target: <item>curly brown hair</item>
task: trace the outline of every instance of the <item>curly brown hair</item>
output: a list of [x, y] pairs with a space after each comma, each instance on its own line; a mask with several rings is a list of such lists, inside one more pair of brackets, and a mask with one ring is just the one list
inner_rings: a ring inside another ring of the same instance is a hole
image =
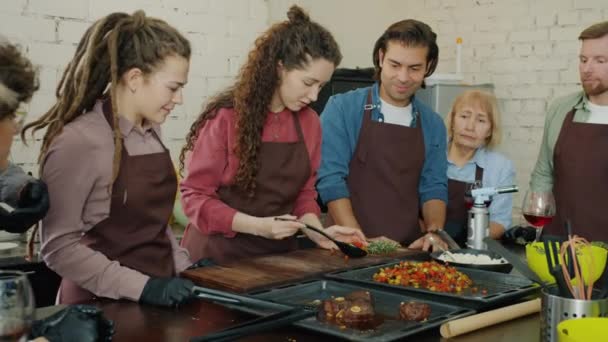
[[27, 58], [23, 55], [18, 47], [9, 43], [2, 43], [0, 46], [0, 86], [2, 86], [2, 90], [0, 98], [0, 121], [14, 114], [22, 102], [28, 102], [31, 98], [34, 92], [39, 89], [39, 83], [37, 73], [38, 71]]
[[96, 21], [85, 33], [78, 44], [74, 57], [67, 66], [56, 89], [57, 102], [39, 119], [25, 126], [21, 134], [25, 141], [25, 131], [32, 128], [32, 135], [37, 131], [49, 126], [44, 136], [39, 161], [43, 168], [42, 161], [53, 139], [61, 133], [64, 126], [86, 112], [91, 111], [97, 100], [105, 96], [108, 85], [114, 114], [113, 125], [115, 148], [113, 166], [113, 181], [117, 177], [120, 163], [122, 147], [122, 139], [118, 129], [118, 121], [116, 99], [116, 91], [121, 75], [133, 68], [138, 68], [145, 74], [150, 74], [169, 56], [177, 55], [189, 59], [191, 54], [190, 42], [174, 28], [162, 20], [146, 16], [140, 9], [131, 15], [124, 13], [112, 13]]
[[279, 84], [279, 75], [277, 67], [281, 62], [286, 71], [305, 68], [313, 60], [324, 59], [338, 66], [342, 57], [337, 43], [330, 32], [316, 22], [312, 22], [307, 14], [299, 6], [292, 6], [287, 13], [288, 20], [274, 25], [255, 40], [254, 48], [249, 52], [247, 61], [241, 68], [235, 84], [216, 95], [205, 105], [202, 113], [192, 125], [186, 139], [186, 143], [180, 154], [180, 174], [184, 169], [186, 153], [192, 150], [200, 131], [207, 121], [215, 117], [219, 108], [234, 108], [237, 116], [237, 139], [235, 150], [239, 163], [234, 184], [250, 196], [255, 194], [255, 181], [258, 169], [258, 152], [261, 145], [261, 137], [265, 120], [272, 97]]

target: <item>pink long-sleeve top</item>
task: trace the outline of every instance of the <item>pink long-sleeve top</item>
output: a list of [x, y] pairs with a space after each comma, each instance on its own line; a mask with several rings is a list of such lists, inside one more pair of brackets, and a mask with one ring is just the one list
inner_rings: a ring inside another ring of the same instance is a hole
[[[236, 129], [237, 116], [233, 108], [221, 108], [216, 117], [206, 123], [201, 129], [192, 151], [187, 158], [187, 174], [180, 186], [184, 211], [190, 222], [205, 234], [222, 234], [227, 237], [233, 237], [237, 234], [232, 229], [233, 218], [237, 211], [219, 199], [217, 192], [220, 187], [233, 184], [239, 163], [239, 159], [234, 152], [237, 140]], [[311, 173], [309, 178], [298, 194], [292, 214], [299, 217], [307, 213], [320, 214], [320, 210], [316, 201], [317, 193], [315, 189], [316, 172], [320, 164], [321, 128], [317, 113], [307, 106], [297, 114], [303, 133], [310, 160]], [[285, 110], [279, 113], [268, 113], [264, 126], [262, 136], [262, 142], [296, 142], [298, 138], [291, 111]]]
[[[138, 300], [149, 277], [133, 269], [123, 266], [119, 262], [108, 259], [105, 255], [79, 243], [80, 238], [84, 233], [109, 216], [111, 198], [108, 189], [111, 183], [114, 152], [112, 131], [103, 114], [99, 101], [92, 111], [82, 115], [64, 127], [62, 132], [53, 140], [45, 159], [41, 178], [47, 183], [50, 195], [51, 207], [42, 224], [41, 231], [41, 253], [47, 265], [58, 274], [99, 296], [116, 299], [125, 298], [134, 301]], [[129, 155], [141, 155], [162, 152], [163, 148], [161, 144], [153, 135], [152, 129], [160, 136], [160, 130], [157, 125], [145, 126], [142, 130], [126, 119], [119, 117], [119, 129]], [[169, 226], [165, 232], [171, 241], [176, 272], [180, 272], [192, 264], [187, 251], [178, 245]]]

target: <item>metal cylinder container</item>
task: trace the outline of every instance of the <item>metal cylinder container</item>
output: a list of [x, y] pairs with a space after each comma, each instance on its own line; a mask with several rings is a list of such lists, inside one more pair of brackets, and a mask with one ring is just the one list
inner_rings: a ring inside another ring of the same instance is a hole
[[489, 235], [489, 212], [487, 207], [483, 204], [476, 204], [468, 211], [468, 224], [467, 247], [470, 248], [483, 250], [487, 250], [487, 244], [482, 240]]
[[541, 313], [541, 341], [546, 342], [558, 342], [558, 337], [557, 326], [562, 321], [572, 319], [577, 319], [589, 317], [608, 317], [608, 298], [592, 300], [583, 300], [567, 298], [557, 296], [557, 287], [549, 287], [542, 290]]

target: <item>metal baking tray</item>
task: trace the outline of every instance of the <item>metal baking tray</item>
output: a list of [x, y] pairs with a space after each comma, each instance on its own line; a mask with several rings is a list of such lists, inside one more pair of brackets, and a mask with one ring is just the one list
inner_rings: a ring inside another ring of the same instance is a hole
[[[435, 328], [450, 320], [474, 314], [474, 310], [468, 309], [453, 305], [444, 304], [429, 300], [422, 300], [410, 295], [400, 294], [379, 289], [371, 289], [347, 283], [329, 280], [315, 280], [247, 294], [255, 298], [275, 303], [285, 304], [291, 306], [308, 306], [316, 300], [322, 300], [346, 295], [351, 292], [361, 290], [368, 290], [374, 298], [376, 313], [384, 318], [384, 322], [372, 330], [360, 330], [340, 327], [334, 324], [319, 322], [314, 316], [293, 324], [303, 328], [353, 341], [393, 341], [429, 329]], [[422, 322], [398, 320], [399, 314], [399, 303], [408, 301], [414, 301], [426, 303], [431, 306], [431, 315], [427, 320]], [[244, 310], [256, 314], [260, 314], [252, 309], [234, 307], [240, 310]]]
[[[506, 302], [513, 302], [526, 296], [539, 291], [540, 287], [526, 278], [519, 276], [476, 269], [456, 267], [457, 270], [469, 276], [474, 283], [473, 287], [477, 287], [478, 291], [474, 294], [469, 288], [459, 293], [450, 293], [436, 292], [422, 288], [386, 284], [373, 281], [373, 276], [381, 268], [392, 267], [400, 262], [393, 262], [386, 264], [362, 267], [327, 274], [326, 278], [368, 285], [372, 287], [389, 289], [400, 293], [421, 294], [426, 298], [441, 298], [442, 302], [477, 309], [485, 309], [497, 306]], [[482, 293], [482, 288], [487, 291]]]

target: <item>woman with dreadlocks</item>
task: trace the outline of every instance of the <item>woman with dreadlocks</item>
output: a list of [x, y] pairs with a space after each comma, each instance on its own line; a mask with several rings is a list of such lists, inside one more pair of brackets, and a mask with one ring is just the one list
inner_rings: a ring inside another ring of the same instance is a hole
[[[187, 175], [181, 184], [182, 202], [190, 223], [186, 229], [182, 243], [189, 251], [194, 260], [207, 257], [218, 263], [264, 254], [285, 252], [297, 248], [297, 243], [294, 234], [301, 229], [313, 241], [325, 249], [334, 247], [330, 241], [304, 227], [301, 221], [321, 228], [315, 188], [316, 172], [320, 162], [320, 126], [318, 116], [308, 105], [317, 99], [320, 88], [328, 81], [342, 57], [337, 44], [331, 34], [319, 24], [311, 21], [301, 8], [293, 5], [287, 15], [290, 20], [274, 25], [257, 40], [235, 84], [211, 99], [191, 128], [180, 156], [180, 170], [187, 164]], [[333, 225], [325, 231], [338, 239], [349, 242], [365, 241], [363, 234], [358, 230]], [[276, 217], [299, 222], [275, 220]]]
[[56, 90], [57, 102], [41, 118], [24, 127], [35, 131], [46, 128], [40, 157], [41, 177], [48, 185], [52, 205], [42, 224], [41, 235], [41, 253], [48, 266], [63, 277], [58, 296], [59, 303], [82, 302], [96, 297], [121, 298], [157, 305], [174, 306], [189, 298], [193, 283], [175, 276], [191, 264], [187, 252], [178, 246], [167, 224], [172, 210], [177, 186], [176, 177], [168, 151], [161, 142], [159, 128], [175, 105], [182, 103], [182, 87], [186, 84], [191, 51], [189, 42], [175, 29], [162, 20], [146, 17], [142, 10], [133, 14], [113, 13], [95, 22], [82, 37], [72, 60], [66, 68]]

